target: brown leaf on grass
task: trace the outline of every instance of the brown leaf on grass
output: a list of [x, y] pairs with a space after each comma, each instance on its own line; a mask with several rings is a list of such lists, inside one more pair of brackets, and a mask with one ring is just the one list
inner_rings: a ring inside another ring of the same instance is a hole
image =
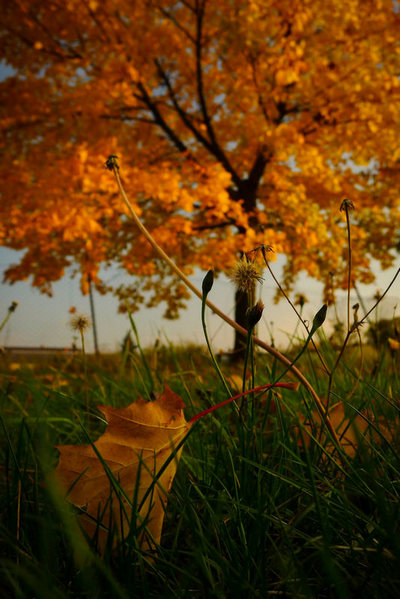
[[160, 541], [165, 505], [176, 471], [182, 447], [177, 451], [177, 447], [194, 423], [208, 414], [240, 398], [256, 392], [259, 396], [272, 387], [296, 390], [300, 384], [279, 382], [260, 386], [231, 397], [200, 412], [186, 422], [183, 413], [184, 404], [181, 398], [166, 385], [163, 392], [155, 401], [149, 402], [139, 399], [126, 408], [118, 409], [107, 406], [98, 406], [107, 419], [108, 425], [105, 431], [94, 444], [73, 446], [69, 445], [57, 446], [60, 456], [55, 474], [73, 505], [83, 508], [82, 525], [90, 536], [98, 535], [98, 546], [100, 550], [104, 549], [112, 522], [119, 533], [119, 538], [126, 538], [129, 531], [132, 517], [131, 501], [135, 498], [136, 511], [137, 539], [142, 549], [154, 550]]
[[[380, 423], [375, 423], [373, 417], [365, 411], [359, 413], [355, 413], [350, 417], [345, 414], [345, 407], [343, 402], [339, 402], [328, 410], [329, 417], [335, 429], [342, 448], [349, 457], [354, 457], [362, 443], [367, 443], [372, 440], [380, 442], [384, 436], [388, 441], [392, 441], [392, 436], [389, 430]], [[308, 448], [312, 440], [309, 433], [316, 437], [323, 446], [329, 451], [333, 451], [333, 444], [327, 439], [325, 426], [321, 428], [321, 418], [318, 412], [314, 411], [312, 414], [313, 424], [302, 415], [300, 419], [305, 430], [304, 441]], [[381, 434], [379, 435], [371, 423], [377, 424]], [[299, 437], [299, 445], [303, 443]]]
[[[126, 537], [129, 531], [132, 512], [130, 504], [136, 494], [136, 506], [140, 506], [146, 494], [148, 494], [141, 507], [136, 521], [138, 528], [145, 520], [147, 528], [141, 530], [137, 541], [143, 549], [153, 550], [160, 540], [167, 497], [176, 471], [181, 450], [176, 454], [154, 484], [155, 477], [189, 429], [183, 414], [184, 402], [166, 384], [163, 393], [154, 401], [150, 402], [139, 399], [127, 407], [118, 409], [107, 406], [98, 406], [108, 422], [106, 430], [93, 444], [106, 465], [106, 468], [91, 445], [67, 445], [57, 446], [61, 456], [55, 473], [72, 504], [87, 510], [80, 518], [84, 528], [91, 537], [97, 532], [99, 550], [104, 549], [110, 525], [113, 521], [121, 539]], [[107, 467], [126, 495], [115, 496]]]

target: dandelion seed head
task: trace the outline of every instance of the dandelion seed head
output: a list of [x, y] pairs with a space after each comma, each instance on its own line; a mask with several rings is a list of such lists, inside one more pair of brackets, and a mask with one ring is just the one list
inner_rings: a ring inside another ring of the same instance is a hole
[[261, 275], [261, 270], [258, 264], [244, 257], [236, 262], [232, 269], [228, 274], [228, 276], [238, 289], [245, 292], [250, 291], [253, 289], [255, 282], [261, 283], [263, 279]]
[[71, 318], [70, 323], [71, 328], [75, 331], [79, 331], [81, 334], [85, 332], [90, 326], [90, 320], [87, 315], [81, 314], [76, 314]]

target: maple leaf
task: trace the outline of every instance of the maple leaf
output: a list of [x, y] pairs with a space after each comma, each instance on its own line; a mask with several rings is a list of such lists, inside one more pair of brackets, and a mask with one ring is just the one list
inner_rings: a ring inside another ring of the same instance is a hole
[[[57, 446], [61, 456], [55, 473], [72, 504], [85, 510], [81, 517], [82, 526], [90, 536], [98, 533], [98, 545], [100, 550], [104, 549], [111, 523], [115, 523], [120, 538], [126, 538], [130, 528], [132, 513], [132, 501], [138, 509], [137, 520], [139, 543], [143, 549], [153, 550], [160, 540], [166, 502], [176, 471], [181, 449], [173, 453], [190, 428], [183, 415], [184, 402], [166, 384], [163, 393], [154, 401], [150, 402], [139, 399], [127, 407], [118, 409], [107, 406], [98, 406], [108, 422], [106, 430], [93, 445], [65, 445]], [[115, 496], [116, 487], [123, 491]], [[173, 457], [166, 465], [167, 459]]]
[[81, 520], [82, 525], [91, 538], [98, 534], [98, 549], [104, 550], [112, 523], [116, 525], [120, 539], [126, 539], [131, 528], [132, 506], [137, 507], [137, 536], [141, 549], [153, 551], [160, 542], [166, 503], [177, 468], [185, 437], [195, 422], [206, 415], [239, 398], [255, 393], [262, 393], [273, 386], [297, 391], [299, 383], [277, 383], [260, 386], [238, 394], [210, 407], [194, 416], [187, 423], [183, 413], [184, 404], [181, 398], [165, 384], [163, 393], [154, 401], [145, 401], [140, 398], [127, 407], [118, 409], [107, 406], [98, 407], [107, 419], [108, 425], [105, 431], [93, 444], [56, 446], [60, 453], [59, 463], [55, 471], [56, 478], [62, 485], [70, 502], [83, 509]]

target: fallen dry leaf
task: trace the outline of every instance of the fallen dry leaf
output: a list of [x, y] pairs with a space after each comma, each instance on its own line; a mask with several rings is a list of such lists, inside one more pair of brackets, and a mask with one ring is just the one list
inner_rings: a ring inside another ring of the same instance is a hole
[[392, 351], [398, 351], [400, 348], [400, 341], [397, 339], [392, 338], [388, 338], [388, 342], [389, 346]]
[[[107, 406], [98, 406], [108, 422], [106, 430], [94, 444], [97, 450], [128, 498], [132, 502], [136, 486], [137, 500], [135, 504], [139, 507], [152, 484], [154, 489], [148, 495], [140, 509], [137, 521], [138, 526], [145, 520], [148, 524], [138, 537], [141, 548], [153, 550], [160, 540], [167, 494], [171, 487], [180, 455], [180, 450], [159, 477], [155, 486], [153, 482], [163, 465], [190, 428], [183, 415], [184, 402], [165, 384], [164, 392], [153, 402], [139, 399], [127, 407], [118, 409]], [[99, 550], [104, 549], [111, 520], [115, 523], [121, 539], [126, 537], [129, 531], [132, 512], [130, 505], [124, 496], [117, 498], [111, 487], [110, 478], [104, 466], [91, 445], [64, 445], [56, 447], [61, 452], [55, 475], [68, 493], [68, 498], [74, 505], [87, 509], [80, 519], [84, 528], [92, 537], [97, 529]], [[102, 526], [97, 525], [100, 518]]]
[[[225, 405], [249, 394], [262, 393], [273, 386], [297, 391], [299, 383], [277, 383], [257, 387], [229, 398], [193, 416], [187, 423], [183, 413], [184, 404], [181, 398], [166, 385], [162, 394], [154, 401], [139, 399], [127, 407], [118, 409], [107, 406], [98, 406], [108, 422], [106, 430], [93, 445], [68, 445], [56, 446], [60, 453], [59, 462], [55, 472], [56, 478], [61, 484], [70, 502], [84, 509], [81, 519], [82, 525], [91, 537], [98, 534], [98, 549], [104, 551], [111, 523], [115, 525], [121, 539], [126, 538], [130, 529], [132, 513], [131, 502], [135, 495], [138, 514], [136, 521], [139, 530], [138, 541], [142, 549], [154, 551], [160, 541], [167, 495], [172, 485], [182, 448], [174, 452], [194, 422]], [[113, 477], [123, 491], [116, 496], [112, 481]], [[165, 467], [166, 461], [173, 457]]]
[[[361, 443], [370, 439], [380, 442], [382, 439], [381, 434], [390, 442], [392, 439], [392, 434], [379, 422], [380, 436], [371, 424], [375, 420], [366, 412], [356, 413], [350, 418], [345, 415], [345, 407], [343, 402], [339, 402], [328, 410], [329, 417], [335, 429], [342, 448], [349, 457], [354, 457]], [[321, 428], [321, 419], [319, 413], [314, 411], [312, 415], [313, 419], [313, 425], [306, 419], [302, 415], [301, 418], [305, 431], [317, 436], [322, 445], [329, 451], [333, 451], [333, 446], [331, 442], [326, 439], [325, 427]], [[311, 438], [307, 433], [304, 437], [305, 445], [309, 446], [311, 442]], [[303, 443], [299, 437], [299, 445]]]

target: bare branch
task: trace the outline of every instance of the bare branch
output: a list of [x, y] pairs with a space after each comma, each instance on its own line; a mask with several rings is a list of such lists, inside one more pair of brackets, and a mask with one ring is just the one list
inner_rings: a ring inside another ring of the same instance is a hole
[[160, 6], [159, 5], [158, 9], [161, 13], [164, 16], [172, 22], [177, 28], [178, 29], [183, 32], [186, 37], [193, 43], [195, 43], [195, 40], [191, 33], [184, 27], [180, 24], [174, 16], [164, 8]]
[[211, 142], [194, 126], [192, 118], [183, 110], [177, 98], [168, 76], [157, 59], [156, 64], [160, 75], [168, 91], [169, 96], [174, 107], [184, 124], [193, 134], [199, 143], [200, 143], [213, 155], [217, 158], [226, 171], [230, 173], [235, 184], [239, 186], [241, 181], [240, 177], [234, 169], [218, 145], [216, 146]]

